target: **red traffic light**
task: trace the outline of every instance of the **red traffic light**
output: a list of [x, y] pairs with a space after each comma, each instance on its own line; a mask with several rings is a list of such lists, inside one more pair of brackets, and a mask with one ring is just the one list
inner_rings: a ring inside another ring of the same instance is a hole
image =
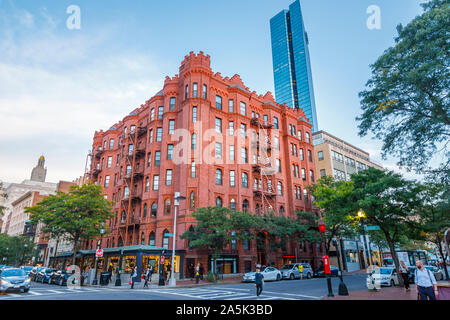
[[318, 224], [319, 230], [321, 233], [324, 233], [326, 229], [325, 226], [325, 224], [322, 219], [321, 219]]

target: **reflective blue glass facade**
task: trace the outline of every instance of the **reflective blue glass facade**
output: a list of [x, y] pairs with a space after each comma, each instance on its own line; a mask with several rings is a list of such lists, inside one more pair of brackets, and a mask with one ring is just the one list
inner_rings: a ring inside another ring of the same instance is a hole
[[313, 133], [319, 130], [318, 126], [313, 86], [307, 35], [305, 29], [301, 10], [300, 1], [297, 0], [289, 6], [289, 10], [284, 10], [275, 16], [270, 20], [272, 49], [276, 101], [279, 103], [285, 103], [292, 108], [301, 108], [311, 123]]

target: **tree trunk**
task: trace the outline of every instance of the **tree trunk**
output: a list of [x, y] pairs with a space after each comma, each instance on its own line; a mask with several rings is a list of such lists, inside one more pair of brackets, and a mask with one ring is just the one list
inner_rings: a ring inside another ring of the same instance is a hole
[[404, 286], [403, 278], [402, 277], [399, 272], [400, 268], [398, 257], [396, 252], [394, 243], [391, 238], [389, 233], [383, 231], [385, 235], [386, 239], [388, 243], [395, 266], [395, 270], [396, 269], [399, 282], [400, 286]]
[[56, 259], [57, 251], [60, 239], [59, 241], [59, 237], [58, 236], [55, 248], [54, 258], [52, 266], [55, 267]]
[[441, 242], [440, 241], [436, 244], [438, 245], [439, 252], [443, 260], [444, 270], [445, 270], [446, 280], [448, 280], [450, 279], [449, 277], [448, 268], [447, 270], [446, 256], [444, 256]]

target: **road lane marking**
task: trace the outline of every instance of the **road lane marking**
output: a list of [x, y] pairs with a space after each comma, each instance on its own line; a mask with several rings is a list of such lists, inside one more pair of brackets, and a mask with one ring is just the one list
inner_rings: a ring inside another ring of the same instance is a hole
[[41, 295], [43, 294], [35, 291], [31, 291], [31, 289], [28, 293], [32, 295]]

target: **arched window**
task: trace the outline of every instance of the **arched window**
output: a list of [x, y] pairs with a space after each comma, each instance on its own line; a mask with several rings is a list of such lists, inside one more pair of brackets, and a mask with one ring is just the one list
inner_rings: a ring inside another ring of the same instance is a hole
[[231, 199], [230, 204], [230, 209], [234, 211], [236, 211], [236, 203], [235, 199]]
[[256, 213], [258, 216], [260, 212], [260, 208], [259, 204], [256, 204]]
[[118, 247], [123, 247], [123, 242], [122, 237], [119, 237], [118, 242]]
[[162, 247], [165, 249], [169, 249], [169, 237], [166, 235], [170, 233], [169, 232], [166, 228], [166, 230], [164, 230], [163, 234], [163, 238]]
[[126, 212], [124, 210], [122, 213], [121, 219], [121, 223], [125, 223], [127, 218], [126, 216]]
[[191, 164], [191, 178], [196, 178], [196, 164], [197, 163], [193, 162]]
[[284, 207], [282, 206], [281, 205], [279, 211], [280, 215], [284, 215]]
[[111, 244], [111, 248], [114, 248], [115, 243], [115, 239], [113, 236]]
[[155, 233], [153, 232], [151, 232], [149, 236], [149, 240], [148, 244], [151, 246], [155, 246]]
[[190, 194], [190, 209], [195, 209], [195, 193], [192, 191]]
[[164, 214], [166, 215], [170, 215], [171, 213], [171, 201], [170, 199], [166, 199], [164, 203]]
[[248, 188], [248, 174], [244, 172], [242, 174], [242, 187], [247, 188]]
[[243, 202], [243, 211], [247, 213], [249, 208], [249, 202], [246, 198]]
[[221, 197], [217, 197], [216, 200], [216, 205], [217, 207], [221, 207], [223, 206], [223, 202]]
[[187, 99], [189, 95], [189, 85], [186, 85], [185, 88], [185, 98]]
[[151, 217], [156, 217], [157, 215], [157, 203], [155, 202], [153, 202], [151, 206]]
[[[243, 240], [243, 249], [246, 250], [250, 250], [250, 241], [248, 239], [244, 239], [246, 240]], [[244, 233], [246, 237], [249, 237], [249, 232], [246, 230]]]
[[277, 187], [279, 197], [280, 196], [284, 195], [283, 194], [283, 187], [281, 182], [278, 182]]
[[143, 209], [143, 218], [146, 218], [148, 209], [147, 203], [145, 203]]
[[215, 183], [218, 185], [222, 185], [223, 180], [222, 177], [222, 170], [218, 169], [216, 169]]
[[145, 235], [143, 231], [141, 234], [141, 244], [144, 245], [145, 243]]

